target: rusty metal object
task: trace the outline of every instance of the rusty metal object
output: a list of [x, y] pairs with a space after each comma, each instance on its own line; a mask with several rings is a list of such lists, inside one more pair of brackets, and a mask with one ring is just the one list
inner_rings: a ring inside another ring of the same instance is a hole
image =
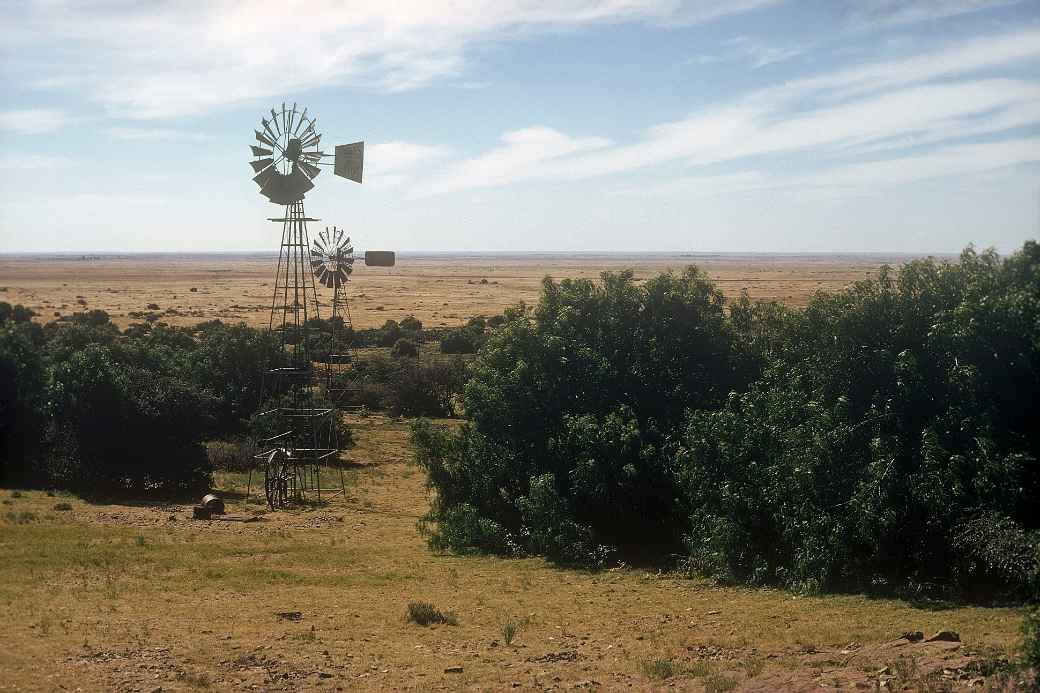
[[221, 515], [225, 513], [225, 506], [223, 500], [218, 496], [214, 494], [208, 494], [202, 498], [200, 506], [206, 508], [210, 514]]

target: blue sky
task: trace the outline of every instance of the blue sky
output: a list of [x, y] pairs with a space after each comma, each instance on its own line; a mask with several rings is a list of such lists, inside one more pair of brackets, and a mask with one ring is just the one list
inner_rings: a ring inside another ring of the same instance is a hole
[[279, 211], [258, 194], [248, 163], [253, 129], [270, 106], [296, 102], [318, 114], [324, 144], [367, 141], [364, 185], [323, 174], [306, 200], [308, 214], [349, 229], [358, 247], [410, 251], [851, 251], [950, 252], [972, 243], [1008, 251], [1040, 235], [1040, 2], [1004, 0], [858, 1], [731, 0], [723, 3], [673, 0], [381, 2], [39, 2], [7, 3], [0, 33], [0, 74], [6, 98], [0, 109], [0, 251], [273, 250], [278, 230], [264, 219]]

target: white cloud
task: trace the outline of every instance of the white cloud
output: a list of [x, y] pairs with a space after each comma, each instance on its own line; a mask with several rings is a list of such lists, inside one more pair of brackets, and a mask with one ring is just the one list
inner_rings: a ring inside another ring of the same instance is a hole
[[63, 169], [74, 163], [74, 160], [60, 156], [28, 154], [8, 154], [0, 157], [0, 170], [10, 171], [27, 170], [44, 170]]
[[196, 141], [212, 138], [208, 134], [163, 128], [114, 127], [113, 127], [107, 129], [108, 135], [114, 138], [124, 140], [187, 140]]
[[525, 27], [571, 27], [610, 22], [699, 23], [757, 8], [779, 0], [745, 0], [723, 3], [706, 0], [570, 0], [543, 2], [524, 0], [459, 0], [448, 6], [421, 0], [380, 3], [310, 0], [305, 3], [259, 0], [253, 2], [171, 3], [34, 3], [12, 18], [17, 27], [2, 34], [9, 55], [16, 56], [36, 45], [60, 45], [63, 62], [49, 70], [33, 70], [34, 83], [63, 84], [78, 83], [116, 115], [134, 118], [159, 118], [193, 114], [225, 105], [339, 84], [365, 85], [391, 91], [411, 89], [464, 71], [466, 49], [475, 42], [485, 41]]
[[377, 189], [385, 189], [395, 187], [409, 182], [417, 175], [424, 175], [431, 166], [447, 157], [451, 151], [447, 147], [399, 141], [366, 145], [365, 160], [365, 183]]
[[728, 40], [724, 43], [739, 54], [742, 58], [750, 63], [752, 70], [783, 62], [799, 56], [806, 52], [806, 47], [790, 45], [782, 45], [765, 42], [748, 36], [738, 36]]
[[[948, 142], [955, 139], [992, 134], [1040, 123], [1040, 83], [1035, 81], [987, 78], [953, 80], [996, 67], [1040, 58], [1040, 31], [1027, 30], [969, 42], [962, 53], [951, 47], [899, 61], [870, 64], [794, 81], [782, 86], [765, 89], [729, 103], [720, 104], [677, 121], [655, 125], [637, 142], [613, 147], [602, 143], [570, 156], [536, 157], [533, 163], [511, 164], [523, 156], [521, 145], [502, 148], [456, 163], [418, 189], [419, 194], [431, 194], [538, 178], [549, 180], [573, 180], [620, 173], [674, 162], [691, 166], [719, 163], [769, 155], [800, 153], [820, 158], [838, 158], [861, 153]], [[494, 175], [486, 174], [487, 160], [496, 161], [507, 152], [511, 165], [496, 167]], [[566, 139], [566, 135], [553, 131], [557, 138]], [[927, 83], [940, 77], [945, 81]]]
[[850, 17], [853, 25], [863, 28], [900, 25], [938, 20], [960, 15], [984, 11], [1015, 4], [1021, 0], [855, 0], [849, 4], [851, 12]]
[[505, 133], [501, 139], [501, 145], [482, 155], [455, 164], [415, 189], [417, 195], [432, 195], [459, 190], [493, 186], [542, 176], [545, 168], [554, 162], [565, 161], [571, 155], [607, 147], [611, 144], [609, 140], [597, 137], [574, 138], [547, 127], [532, 127]]
[[68, 121], [66, 115], [61, 111], [49, 109], [25, 109], [23, 110], [12, 110], [0, 112], [0, 129], [22, 135], [48, 133], [61, 129]]

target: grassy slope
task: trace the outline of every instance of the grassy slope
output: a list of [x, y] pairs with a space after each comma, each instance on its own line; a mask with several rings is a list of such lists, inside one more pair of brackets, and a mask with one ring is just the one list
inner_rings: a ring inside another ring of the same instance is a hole
[[[489, 688], [572, 686], [585, 681], [612, 687], [670, 676], [695, 688], [723, 689], [731, 682], [752, 684], [751, 675], [819, 686], [828, 675], [828, 654], [889, 641], [908, 630], [954, 629], [969, 648], [1011, 652], [1017, 639], [1018, 614], [1008, 609], [959, 608], [940, 611], [916, 609], [906, 603], [853, 596], [803, 598], [779, 591], [720, 588], [675, 576], [626, 570], [591, 573], [554, 569], [542, 561], [436, 555], [427, 549], [415, 526], [427, 503], [420, 474], [407, 464], [406, 424], [372, 416], [357, 422], [359, 446], [349, 456], [360, 465], [348, 473], [347, 496], [316, 510], [271, 514], [262, 523], [193, 523], [187, 506], [104, 506], [38, 492], [0, 493], [0, 605], [5, 616], [0, 661], [0, 690], [108, 689], [171, 690], [259, 686], [263, 689], [420, 688], [474, 684]], [[404, 621], [406, 605], [419, 599], [457, 613], [460, 625], [423, 627]], [[520, 624], [512, 646], [503, 642], [503, 625]], [[262, 509], [239, 500], [228, 503], [230, 513]], [[224, 490], [241, 489], [242, 477], [221, 478]], [[302, 611], [300, 621], [280, 619], [276, 612]], [[70, 503], [72, 511], [54, 510], [59, 502]], [[444, 672], [457, 664], [463, 673]]]

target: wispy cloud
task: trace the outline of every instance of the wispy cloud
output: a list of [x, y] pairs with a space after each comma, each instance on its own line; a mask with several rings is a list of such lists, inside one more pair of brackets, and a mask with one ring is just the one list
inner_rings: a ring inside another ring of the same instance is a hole
[[808, 48], [804, 46], [782, 45], [767, 42], [747, 36], [736, 36], [724, 42], [743, 59], [749, 62], [752, 68], [755, 69], [783, 62], [799, 56], [805, 53]]
[[[678, 120], [650, 127], [642, 138], [631, 144], [613, 145], [594, 137], [582, 140], [597, 144], [554, 153], [553, 148], [531, 147], [521, 139], [455, 164], [414, 190], [417, 194], [426, 195], [533, 179], [572, 180], [614, 174], [670, 163], [695, 166], [754, 159], [762, 156], [801, 153], [826, 162], [869, 151], [891, 151], [890, 157], [901, 157], [901, 148], [950, 142], [1040, 124], [1040, 83], [1034, 80], [991, 78], [979, 74], [990, 68], [1040, 58], [1040, 32], [1030, 30], [972, 41], [962, 53], [950, 47], [897, 62], [888, 62], [845, 69], [765, 89]], [[972, 160], [998, 166], [1002, 156], [1011, 163], [1023, 160], [1009, 148], [993, 147], [987, 157], [973, 155]], [[558, 143], [572, 142], [568, 135], [543, 128]], [[913, 165], [907, 169], [914, 176], [925, 169]], [[959, 150], [957, 162], [969, 155]], [[1024, 149], [1027, 159], [1036, 152]]]
[[60, 45], [61, 62], [31, 72], [35, 84], [78, 85], [115, 115], [133, 118], [163, 118], [197, 113], [227, 105], [330, 85], [352, 84], [392, 91], [409, 90], [464, 71], [466, 51], [473, 43], [498, 38], [523, 27], [569, 27], [633, 21], [661, 24], [696, 24], [774, 4], [778, 0], [742, 0], [724, 3], [703, 0], [559, 0], [555, 2], [530, 2], [523, 0], [459, 0], [450, 6], [417, 0], [388, 3], [344, 3], [327, 0], [313, 0], [301, 8], [272, 0], [244, 3], [227, 2], [162, 4], [38, 2], [13, 9], [16, 27], [0, 33], [11, 57], [30, 45]]
[[18, 134], [39, 134], [53, 132], [62, 128], [68, 121], [67, 116], [61, 111], [49, 109], [26, 109], [22, 110], [10, 110], [0, 112], [0, 129]]
[[989, 10], [1010, 5], [1018, 4], [1021, 0], [848, 0], [842, 4], [848, 7], [848, 13], [853, 26], [874, 28], [888, 26], [895, 26], [943, 19], [956, 16]]
[[415, 192], [419, 195], [431, 195], [478, 187], [486, 187], [533, 178], [542, 177], [551, 164], [565, 161], [572, 155], [608, 147], [611, 143], [606, 138], [588, 137], [575, 138], [547, 127], [532, 127], [505, 133], [499, 146], [480, 156], [460, 162], [448, 168], [445, 172], [418, 186]]
[[203, 133], [164, 128], [115, 127], [106, 129], [107, 134], [114, 138], [122, 140], [164, 140], [197, 141], [211, 139], [211, 135]]

